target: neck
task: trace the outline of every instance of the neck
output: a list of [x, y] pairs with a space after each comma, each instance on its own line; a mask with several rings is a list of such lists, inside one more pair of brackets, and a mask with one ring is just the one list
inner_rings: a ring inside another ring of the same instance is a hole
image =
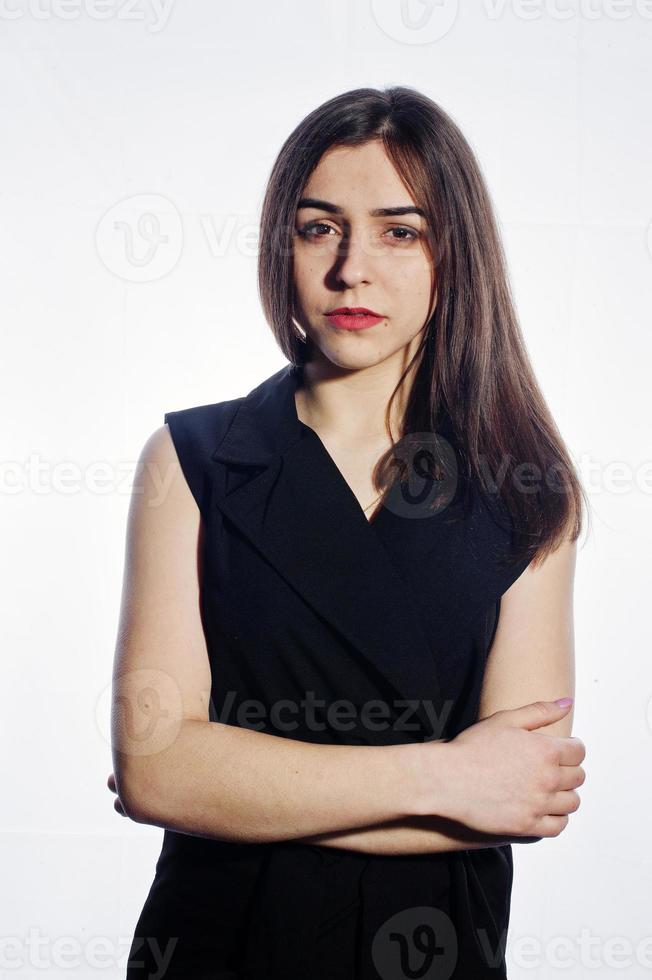
[[[406, 367], [407, 361], [389, 358], [381, 363], [360, 369], [344, 369], [326, 359], [310, 361], [303, 365], [301, 382], [295, 394], [297, 413], [300, 420], [319, 432], [333, 436], [349, 443], [366, 439], [386, 441], [388, 437], [385, 422], [385, 413], [391, 395]], [[401, 438], [401, 423], [418, 366], [418, 362], [411, 367], [393, 401], [390, 421], [392, 434], [395, 439]]]

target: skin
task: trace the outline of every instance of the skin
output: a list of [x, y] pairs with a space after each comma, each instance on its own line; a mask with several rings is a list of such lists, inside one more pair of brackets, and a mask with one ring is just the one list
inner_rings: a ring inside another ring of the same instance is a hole
[[[142, 667], [154, 677], [172, 678], [178, 705], [160, 682], [156, 696], [178, 725], [173, 736], [141, 759], [118, 729], [114, 736], [116, 766], [108, 781], [118, 812], [140, 821], [233, 839], [293, 839], [373, 853], [394, 854], [466, 849], [558, 835], [580, 803], [576, 789], [584, 782], [584, 743], [571, 736], [572, 709], [550, 707], [551, 700], [574, 694], [573, 586], [575, 544], [567, 540], [536, 569], [529, 567], [502, 597], [499, 621], [485, 673], [478, 722], [450, 743], [392, 747], [316, 746], [207, 722], [210, 670], [198, 609], [197, 547], [200, 521], [196, 504], [181, 473], [166, 425], [152, 435], [140, 458], [142, 471], [174, 472], [165, 501], [149, 507], [159, 490], [146, 477], [144, 493], [132, 500], [123, 603], [115, 672], [117, 697], [138, 703], [132, 671]], [[305, 386], [296, 391], [297, 416], [316, 431], [366, 513], [378, 494], [372, 480], [373, 464], [390, 444], [383, 419], [388, 399], [419, 342], [435, 304], [429, 301], [435, 273], [425, 245], [426, 219], [418, 215], [373, 217], [371, 209], [416, 205], [378, 141], [359, 147], [336, 147], [324, 155], [301, 195], [339, 206], [339, 213], [315, 205], [297, 210], [294, 249], [297, 324], [307, 336], [311, 356], [304, 370]], [[384, 316], [378, 325], [356, 333], [335, 328], [324, 313], [341, 306], [366, 306]], [[392, 430], [396, 439], [411, 374], [393, 405]], [[333, 789], [332, 798], [323, 796], [325, 784]], [[406, 797], [395, 803], [396, 790]]]
[[[334, 204], [341, 208], [341, 214], [316, 205], [297, 209], [294, 245], [294, 273], [296, 296], [296, 321], [308, 339], [311, 357], [303, 372], [307, 384], [296, 391], [297, 416], [317, 432], [364, 509], [378, 494], [371, 477], [374, 463], [391, 444], [384, 422], [385, 409], [391, 393], [422, 340], [426, 325], [436, 306], [436, 295], [430, 300], [436, 273], [426, 246], [427, 223], [425, 217], [414, 213], [397, 216], [375, 216], [369, 213], [379, 207], [417, 207], [380, 144], [375, 141], [360, 147], [334, 147], [323, 156], [303, 190], [302, 199]], [[382, 322], [362, 331], [349, 331], [336, 327], [324, 314], [331, 309], [345, 307], [365, 307], [384, 316]], [[395, 439], [416, 368], [415, 364], [393, 404], [391, 426]]]

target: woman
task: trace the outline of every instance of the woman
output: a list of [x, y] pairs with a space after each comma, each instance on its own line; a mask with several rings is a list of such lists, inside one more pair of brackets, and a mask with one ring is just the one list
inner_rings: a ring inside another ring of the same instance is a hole
[[126, 977], [207, 978], [503, 978], [512, 878], [511, 844], [559, 835], [578, 806], [585, 746], [572, 736], [568, 694], [573, 692], [572, 584], [583, 491], [532, 372], [510, 297], [502, 252], [487, 191], [470, 148], [449, 116], [417, 90], [401, 87], [348, 91], [313, 111], [286, 141], [271, 173], [262, 213], [259, 279], [263, 308], [288, 364], [240, 398], [168, 413], [141, 454], [142, 492], [134, 495], [129, 521], [124, 595], [115, 670], [114, 756], [116, 807], [134, 820], [166, 828], [156, 874], [135, 931]]

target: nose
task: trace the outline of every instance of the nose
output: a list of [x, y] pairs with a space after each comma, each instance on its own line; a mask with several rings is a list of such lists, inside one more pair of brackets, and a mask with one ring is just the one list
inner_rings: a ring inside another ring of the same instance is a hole
[[367, 233], [359, 233], [355, 235], [349, 235], [339, 250], [335, 272], [338, 279], [348, 287], [367, 281], [372, 281], [373, 275], [374, 258], [372, 252], [371, 235]]

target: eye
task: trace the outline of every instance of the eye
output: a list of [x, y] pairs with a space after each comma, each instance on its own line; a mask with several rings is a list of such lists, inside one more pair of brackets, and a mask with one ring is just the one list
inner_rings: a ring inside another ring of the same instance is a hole
[[322, 237], [328, 237], [327, 235], [317, 234], [315, 229], [322, 228], [332, 231], [336, 231], [332, 227], [322, 222], [313, 221], [307, 224], [298, 230], [298, 234], [303, 237], [308, 239]]
[[[327, 232], [335, 232], [337, 235], [337, 229], [323, 222], [317, 221], [313, 221], [300, 228], [297, 233], [303, 238], [307, 240], [323, 237], [330, 237]], [[411, 242], [416, 240], [420, 237], [420, 233], [414, 229], [404, 226], [395, 226], [387, 229], [394, 242]], [[325, 229], [325, 233], [320, 233], [317, 229]], [[398, 233], [397, 237], [392, 233]]]
[[408, 237], [403, 237], [395, 239], [395, 241], [414, 241], [419, 237], [419, 233], [413, 229], [403, 226], [397, 226], [389, 229], [390, 232], [397, 232], [406, 233]]

